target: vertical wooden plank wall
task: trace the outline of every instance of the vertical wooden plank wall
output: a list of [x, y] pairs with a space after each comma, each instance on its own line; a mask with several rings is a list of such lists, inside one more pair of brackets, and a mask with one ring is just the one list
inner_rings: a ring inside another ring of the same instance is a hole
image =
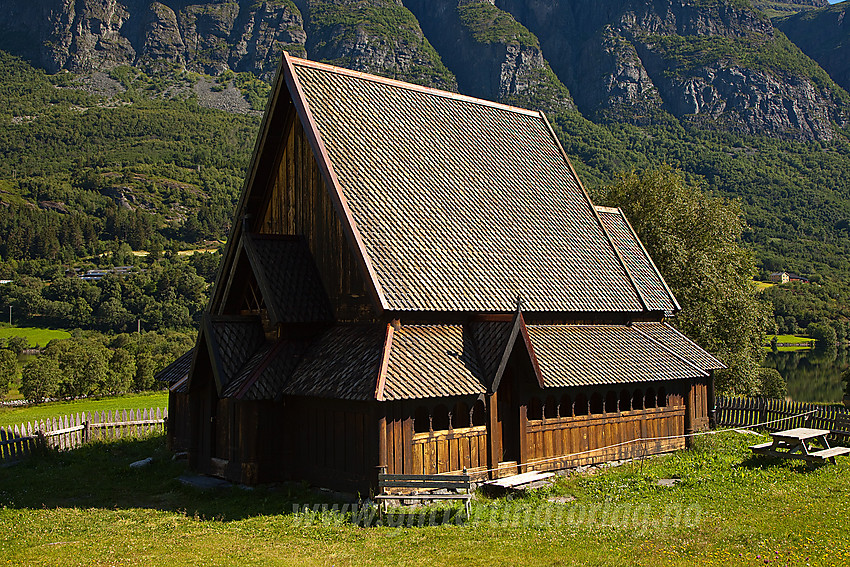
[[368, 403], [307, 398], [287, 399], [286, 405], [289, 415], [286, 427], [298, 432], [298, 438], [293, 448], [290, 467], [294, 478], [307, 480], [321, 486], [349, 490], [364, 491], [368, 489], [377, 466], [377, 436], [378, 424], [372, 419], [373, 411]]
[[282, 154], [269, 191], [264, 213], [260, 215], [261, 223], [254, 229], [264, 234], [304, 235], [339, 321], [354, 321], [366, 318], [371, 319], [371, 306], [361, 271], [352, 253], [329, 193], [301, 124], [297, 116], [287, 136]]
[[414, 433], [414, 404], [399, 402], [385, 403], [386, 409], [386, 432], [384, 440], [387, 454], [387, 473], [392, 474], [431, 474], [459, 472], [465, 468], [472, 473], [477, 469], [484, 470], [488, 468], [488, 443], [487, 426], [482, 425], [431, 432]]
[[[529, 420], [526, 429], [526, 451], [522, 470], [549, 470], [638, 457], [672, 451], [685, 447], [684, 430], [685, 407], [681, 405], [672, 405], [667, 407], [621, 412], [535, 420]], [[674, 438], [647, 442], [627, 443], [638, 438], [670, 437]]]

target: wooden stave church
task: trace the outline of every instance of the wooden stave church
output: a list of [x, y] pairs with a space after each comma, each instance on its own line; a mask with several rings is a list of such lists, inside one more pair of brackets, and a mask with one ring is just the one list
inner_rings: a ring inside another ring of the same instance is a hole
[[[248, 484], [290, 480], [363, 493], [374, 490], [378, 471], [412, 474], [452, 473], [465, 469], [480, 480], [533, 470], [549, 470], [677, 450], [686, 446], [683, 434], [707, 427], [714, 396], [712, 371], [724, 366], [666, 322], [680, 307], [620, 209], [594, 207], [544, 115], [295, 58], [284, 55], [265, 114], [227, 247], [195, 348], [162, 373], [170, 388], [169, 445], [187, 451], [193, 470]], [[640, 437], [664, 438], [652, 442], [628, 443]]]

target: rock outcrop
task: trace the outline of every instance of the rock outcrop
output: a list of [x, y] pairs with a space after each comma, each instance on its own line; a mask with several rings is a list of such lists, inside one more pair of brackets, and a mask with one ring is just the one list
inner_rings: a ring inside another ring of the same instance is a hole
[[144, 0], [48, 0], [39, 3], [28, 0], [7, 0], [0, 5], [0, 48], [21, 55], [51, 72], [63, 69], [79, 72], [108, 69], [120, 65], [130, 64], [144, 66], [177, 65], [195, 71], [217, 74], [227, 70], [250, 71], [267, 79], [273, 76], [282, 50], [287, 49], [303, 55], [306, 38], [301, 13], [291, 0], [198, 0], [194, 3], [178, 0], [155, 2]]
[[832, 79], [846, 90], [850, 90], [850, 4], [844, 2], [822, 9], [809, 11], [780, 20], [776, 24], [777, 28], [784, 32], [804, 53], [816, 61], [822, 68], [828, 72]]
[[836, 136], [832, 124], [847, 125], [850, 121], [845, 93], [814, 66], [807, 66], [805, 56], [773, 27], [769, 19], [756, 9], [734, 2], [694, 2], [686, 0], [645, 1], [628, 0], [600, 3], [589, 0], [496, 0], [496, 5], [507, 11], [541, 39], [542, 51], [558, 76], [566, 84], [582, 112], [598, 119], [625, 120], [639, 123], [652, 121], [660, 111], [704, 127], [792, 138], [828, 140]]
[[543, 55], [538, 38], [506, 12], [499, 9], [490, 0], [403, 0], [406, 6], [416, 15], [429, 39], [443, 56], [443, 60], [455, 75], [461, 92], [473, 96], [528, 108], [549, 111], [563, 110], [574, 106], [568, 90], [555, 75]]
[[180, 68], [216, 75], [229, 71], [249, 71], [269, 81], [283, 50], [355, 69], [549, 112], [575, 108], [590, 118], [643, 124], [675, 118], [701, 127], [796, 139], [831, 140], [836, 134], [834, 126], [850, 126], [850, 96], [776, 28], [764, 11], [798, 9], [802, 12], [776, 24], [826, 68], [840, 84], [850, 88], [850, 43], [843, 5], [814, 9], [827, 0], [756, 1], [761, 10], [739, 0], [352, 0], [6, 0], [0, 4], [0, 48], [22, 56], [52, 72], [62, 69], [88, 73], [130, 63], [150, 70]]
[[338, 65], [360, 71], [374, 73], [402, 80], [453, 91], [457, 91], [457, 81], [443, 63], [438, 53], [425, 37], [415, 16], [397, 0], [306, 0], [306, 12], [308, 16], [308, 39], [306, 44], [307, 54], [311, 59], [328, 61]]

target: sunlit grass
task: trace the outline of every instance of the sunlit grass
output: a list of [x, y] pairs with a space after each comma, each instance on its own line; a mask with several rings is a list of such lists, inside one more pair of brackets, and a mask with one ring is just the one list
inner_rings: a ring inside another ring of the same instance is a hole
[[[562, 478], [551, 487], [516, 499], [475, 497], [471, 523], [418, 527], [361, 527], [347, 523], [341, 515], [292, 513], [293, 504], [314, 503], [322, 499], [299, 484], [282, 484], [247, 490], [238, 487], [206, 493], [182, 486], [176, 479], [184, 470], [184, 463], [171, 461], [161, 436], [138, 441], [95, 445], [67, 454], [48, 453], [10, 468], [0, 468], [0, 561], [31, 565], [541, 565], [659, 566], [733, 565], [799, 565], [837, 566], [850, 564], [850, 525], [847, 517], [849, 458], [839, 458], [838, 465], [818, 466], [751, 456], [747, 446], [761, 439], [753, 435], [725, 434], [698, 438], [694, 449], [585, 475]], [[136, 471], [127, 467], [132, 461], [151, 456], [153, 465]], [[658, 486], [661, 478], [680, 480], [672, 487]], [[568, 496], [576, 499], [560, 504], [548, 499]], [[677, 510], [691, 514], [677, 524]]]

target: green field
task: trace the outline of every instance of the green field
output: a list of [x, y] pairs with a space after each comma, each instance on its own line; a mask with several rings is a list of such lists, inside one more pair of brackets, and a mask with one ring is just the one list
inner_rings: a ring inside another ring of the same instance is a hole
[[[816, 339], [792, 335], [776, 335], [778, 344], [789, 344], [793, 346], [782, 346], [778, 347], [778, 351], [791, 351], [803, 349], [811, 349]], [[768, 342], [765, 348], [770, 348], [770, 344], [774, 336], [768, 335], [767, 340]]]
[[111, 411], [127, 409], [164, 408], [168, 406], [168, 395], [165, 391], [153, 393], [131, 394], [122, 396], [97, 399], [88, 399], [65, 402], [53, 402], [25, 407], [0, 407], [0, 426], [16, 425], [56, 417], [91, 411]]
[[9, 326], [7, 325], [0, 327], [0, 340], [5, 340], [11, 337], [20, 336], [28, 340], [29, 347], [34, 348], [38, 346], [43, 347], [52, 340], [69, 338], [71, 335], [68, 331], [33, 327], [21, 327]]
[[[511, 500], [475, 497], [470, 523], [454, 522], [460, 509], [406, 509], [403, 515], [390, 514], [388, 521], [402, 527], [353, 526], [342, 513], [293, 513], [293, 506], [318, 503], [321, 497], [299, 484], [282, 484], [246, 490], [237, 487], [204, 493], [176, 481], [186, 464], [172, 461], [161, 436], [138, 441], [91, 445], [71, 453], [48, 453], [0, 470], [0, 559], [15, 565], [380, 565], [455, 565], [668, 566], [721, 565], [726, 566], [785, 565], [847, 566], [850, 562], [850, 521], [846, 513], [850, 492], [850, 457], [839, 457], [838, 465], [819, 466], [752, 456], [746, 446], [767, 438], [732, 433], [698, 438], [694, 450], [559, 480], [554, 487]], [[147, 469], [130, 470], [129, 463], [150, 456], [155, 460]], [[658, 479], [680, 479], [674, 487], [659, 486]]]

